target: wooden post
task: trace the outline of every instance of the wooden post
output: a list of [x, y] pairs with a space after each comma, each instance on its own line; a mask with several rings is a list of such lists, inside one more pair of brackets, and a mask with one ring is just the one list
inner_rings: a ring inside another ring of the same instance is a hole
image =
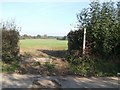
[[83, 43], [83, 55], [85, 55], [85, 48], [86, 36], [86, 28], [84, 28], [84, 32]]
[[120, 90], [120, 73], [117, 73], [118, 79], [118, 86], [119, 90]]

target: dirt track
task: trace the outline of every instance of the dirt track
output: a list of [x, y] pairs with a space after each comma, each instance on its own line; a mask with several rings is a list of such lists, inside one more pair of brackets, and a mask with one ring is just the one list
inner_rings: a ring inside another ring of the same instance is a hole
[[[42, 85], [46, 86], [48, 85], [52, 87], [52, 86], [54, 82], [52, 82], [52, 81], [57, 79], [58, 83], [62, 84], [60, 86], [60, 88], [118, 88], [118, 78], [116, 77], [93, 77], [87, 78], [83, 77], [71, 76], [61, 77], [63, 76], [49, 76], [43, 77], [39, 75], [27, 75], [11, 74], [4, 74], [6, 73], [2, 74], [2, 88], [31, 88], [35, 86], [34, 80], [35, 82], [36, 80], [40, 82]], [[40, 84], [37, 84], [37, 86], [38, 88]]]

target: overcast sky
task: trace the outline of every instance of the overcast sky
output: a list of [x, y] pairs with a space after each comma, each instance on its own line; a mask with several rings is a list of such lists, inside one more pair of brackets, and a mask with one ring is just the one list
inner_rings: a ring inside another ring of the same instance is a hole
[[3, 13], [0, 15], [0, 19], [4, 21], [10, 20], [14, 18], [17, 25], [17, 26], [21, 27], [20, 35], [26, 34], [31, 35], [43, 35], [45, 34], [55, 36], [62, 36], [67, 35], [67, 34], [70, 30], [71, 27], [70, 24], [74, 24], [77, 20], [76, 15], [78, 13], [84, 8], [90, 7], [89, 6], [89, 2], [31, 2], [2, 2], [0, 5], [0, 13]]

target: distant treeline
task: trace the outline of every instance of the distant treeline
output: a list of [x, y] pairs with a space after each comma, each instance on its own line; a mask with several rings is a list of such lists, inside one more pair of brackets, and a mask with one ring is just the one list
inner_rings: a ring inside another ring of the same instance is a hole
[[47, 36], [46, 34], [44, 35], [39, 35], [33, 36], [25, 34], [23, 35], [22, 36], [21, 34], [20, 39], [52, 39], [63, 40], [67, 40], [67, 36]]

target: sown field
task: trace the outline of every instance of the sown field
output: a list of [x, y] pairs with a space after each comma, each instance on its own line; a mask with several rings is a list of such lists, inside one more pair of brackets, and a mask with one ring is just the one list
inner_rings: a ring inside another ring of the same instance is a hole
[[27, 53], [31, 53], [34, 54], [32, 53], [36, 54], [34, 53], [38, 54], [38, 52], [36, 51], [43, 50], [67, 50], [67, 40], [63, 40], [49, 39], [23, 39], [25, 40], [20, 40], [20, 52], [21, 54], [27, 52]]

